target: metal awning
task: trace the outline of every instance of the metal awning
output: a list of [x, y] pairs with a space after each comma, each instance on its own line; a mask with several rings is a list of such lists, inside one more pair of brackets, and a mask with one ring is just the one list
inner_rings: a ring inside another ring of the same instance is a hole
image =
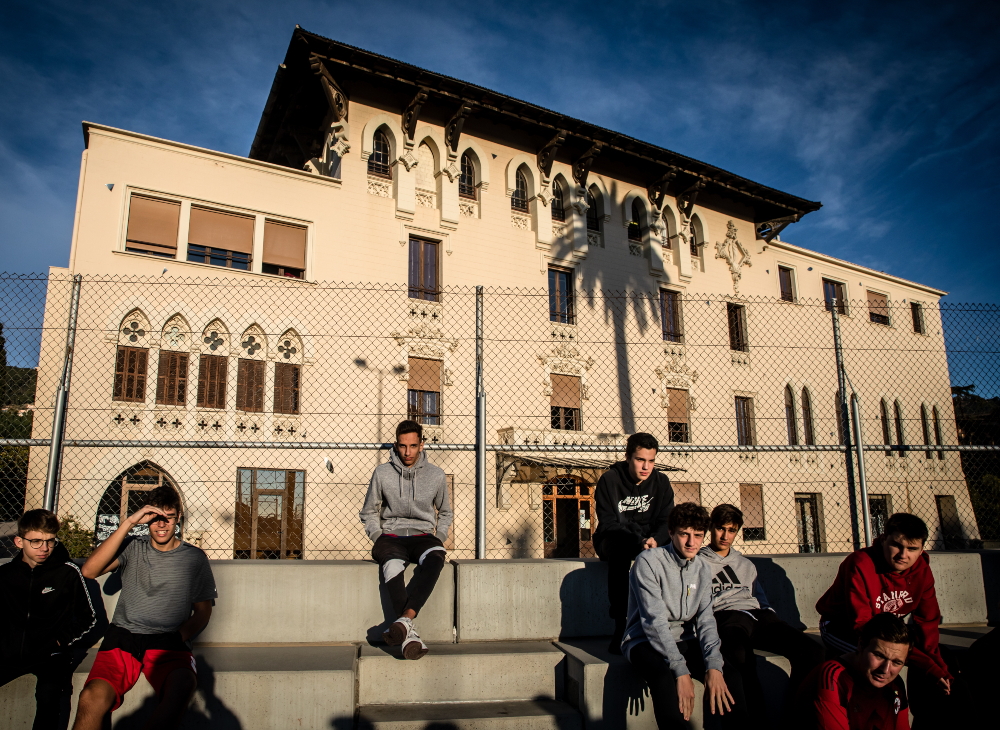
[[[504, 470], [517, 461], [526, 466], [589, 469], [597, 469], [606, 470], [622, 459], [605, 457], [606, 452], [597, 452], [590, 454], [586, 452], [541, 452], [497, 451], [504, 464]], [[657, 463], [654, 469], [664, 472], [686, 472], [685, 469], [664, 464]]]

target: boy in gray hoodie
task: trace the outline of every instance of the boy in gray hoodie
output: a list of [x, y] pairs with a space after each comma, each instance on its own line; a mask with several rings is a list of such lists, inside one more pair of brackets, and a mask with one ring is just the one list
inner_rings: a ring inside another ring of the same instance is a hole
[[[360, 516], [369, 538], [373, 540], [372, 559], [379, 563], [394, 612], [398, 617], [383, 634], [383, 640], [390, 646], [402, 645], [402, 653], [406, 659], [420, 659], [429, 650], [417, 633], [413, 621], [433, 590], [447, 556], [442, 542], [447, 538], [452, 517], [446, 477], [443, 470], [429, 463], [423, 451], [422, 425], [406, 419], [397, 426], [395, 446], [388, 462], [378, 466], [373, 473]], [[407, 563], [417, 563], [419, 567], [407, 590], [403, 573]]]
[[636, 671], [648, 684], [658, 728], [689, 730], [695, 697], [692, 677], [703, 680], [712, 715], [718, 710], [726, 727], [746, 727], [745, 709], [736, 706], [727, 687], [729, 670], [724, 665], [712, 607], [711, 573], [706, 562], [698, 555], [709, 523], [709, 515], [704, 508], [693, 503], [684, 503], [672, 509], [668, 521], [670, 544], [647, 550], [638, 555], [629, 577], [628, 619], [621, 648]]
[[801, 682], [824, 658], [823, 646], [780, 619], [770, 607], [759, 581], [756, 566], [731, 546], [744, 522], [743, 512], [733, 505], [721, 504], [714, 508], [710, 516], [711, 544], [702, 548], [699, 554], [710, 567], [714, 612], [721, 643], [721, 650], [726, 666], [736, 670], [731, 678], [727, 675], [728, 686], [737, 704], [747, 707], [751, 729], [768, 727], [763, 691], [757, 672], [757, 664], [754, 649], [761, 649], [787, 657], [792, 665], [790, 681], [785, 697], [785, 722], [791, 727], [789, 712]]

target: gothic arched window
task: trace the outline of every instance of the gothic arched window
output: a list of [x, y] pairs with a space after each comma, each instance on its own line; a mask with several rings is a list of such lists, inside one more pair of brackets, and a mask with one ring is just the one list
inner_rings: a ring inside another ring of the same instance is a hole
[[368, 160], [368, 173], [374, 175], [386, 178], [391, 179], [392, 175], [391, 164], [391, 149], [387, 138], [384, 132], [380, 131], [376, 131], [373, 140], [373, 150], [371, 155]]
[[523, 171], [519, 169], [516, 173], [515, 188], [513, 195], [511, 197], [511, 208], [518, 211], [527, 212], [528, 208], [527, 181]]
[[475, 168], [470, 155], [467, 151], [462, 155], [461, 162], [461, 173], [459, 183], [459, 196], [465, 198], [475, 200], [477, 199], [476, 181]]
[[552, 220], [561, 222], [565, 221], [564, 189], [561, 183], [558, 180], [554, 181], [552, 190], [553, 194], [551, 205], [551, 214]]

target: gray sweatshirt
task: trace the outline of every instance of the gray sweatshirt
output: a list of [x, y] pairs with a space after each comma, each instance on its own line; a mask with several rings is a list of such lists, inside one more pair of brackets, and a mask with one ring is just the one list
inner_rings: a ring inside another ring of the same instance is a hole
[[401, 535], [409, 535], [421, 533], [435, 534], [443, 542], [447, 537], [452, 520], [452, 515], [445, 473], [442, 469], [429, 463], [423, 451], [412, 468], [404, 466], [394, 448], [389, 461], [380, 465], [374, 470], [360, 515], [361, 520], [370, 539], [374, 542], [383, 532]]
[[756, 566], [738, 551], [731, 548], [727, 556], [723, 557], [707, 546], [701, 548], [699, 555], [710, 565], [712, 577], [713, 611], [730, 610], [748, 611], [758, 609], [771, 609], [765, 594], [759, 583]]
[[622, 643], [623, 652], [628, 655], [632, 647], [647, 640], [666, 660], [676, 678], [690, 673], [685, 660], [676, 645], [676, 641], [698, 638], [707, 669], [722, 670], [723, 664], [718, 633], [712, 607], [711, 579], [712, 574], [707, 563], [698, 555], [689, 561], [677, 555], [672, 545], [662, 548], [657, 548], [641, 552], [635, 560], [629, 579], [628, 620]]

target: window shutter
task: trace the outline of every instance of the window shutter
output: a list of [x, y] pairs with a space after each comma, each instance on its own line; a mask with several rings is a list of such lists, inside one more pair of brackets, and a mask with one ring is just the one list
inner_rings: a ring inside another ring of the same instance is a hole
[[262, 263], [300, 270], [305, 270], [305, 254], [307, 229], [303, 227], [274, 221], [266, 220], [264, 228], [263, 251]]
[[674, 501], [675, 505], [687, 502], [691, 502], [695, 504], [701, 505], [700, 483], [696, 482], [670, 482], [674, 492]]
[[184, 405], [186, 400], [188, 354], [161, 350], [159, 357], [157, 380], [156, 403], [164, 405]]
[[441, 392], [441, 379], [442, 361], [420, 358], [409, 358], [409, 371], [408, 390], [432, 392]]
[[870, 313], [882, 317], [888, 318], [888, 303], [886, 295], [876, 293], [869, 290], [867, 293], [867, 300]]
[[252, 254], [254, 230], [254, 218], [195, 207], [191, 207], [188, 243], [196, 245], [216, 248], [248, 254]]
[[689, 419], [689, 392], [683, 389], [667, 388], [668, 402], [668, 407], [667, 414], [668, 422], [681, 422], [687, 424]]
[[130, 198], [126, 246], [128, 250], [154, 253], [162, 255], [176, 256], [180, 206], [179, 202], [159, 200], [133, 194]]
[[298, 365], [283, 363], [276, 363], [275, 370], [274, 403], [273, 409], [276, 413], [291, 414], [298, 414], [299, 408], [300, 371]]
[[740, 508], [744, 515], [744, 528], [759, 529], [764, 528], [764, 515], [762, 493], [762, 486], [753, 484], [740, 484]]
[[201, 355], [200, 361], [197, 403], [198, 407], [213, 408], [225, 408], [226, 398], [227, 356]]
[[559, 407], [575, 409], [581, 409], [581, 381], [579, 377], [556, 374], [551, 374], [552, 390], [550, 405], [554, 407]]

